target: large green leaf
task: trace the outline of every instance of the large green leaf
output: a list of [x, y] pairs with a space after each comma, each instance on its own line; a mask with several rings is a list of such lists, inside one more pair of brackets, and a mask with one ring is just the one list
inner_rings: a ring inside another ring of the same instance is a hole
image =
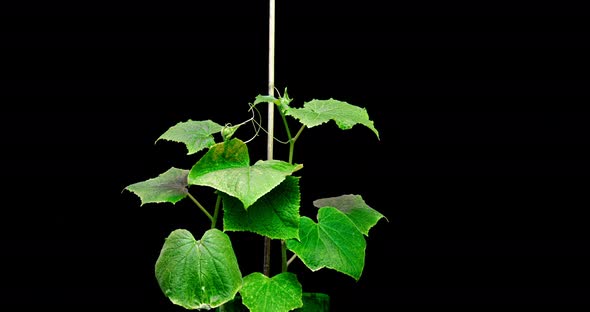
[[223, 219], [225, 231], [249, 231], [275, 239], [282, 239], [299, 238], [299, 214], [300, 200], [299, 177], [288, 176], [281, 184], [262, 197], [257, 201], [247, 210], [245, 210], [243, 204], [237, 199], [226, 194], [222, 194], [223, 198], [223, 206], [224, 212]]
[[303, 124], [310, 128], [327, 122], [331, 120], [335, 121], [339, 128], [344, 130], [351, 129], [354, 125], [359, 124], [364, 125], [374, 132], [378, 139], [380, 134], [375, 127], [373, 121], [369, 119], [366, 109], [341, 101], [339, 101], [331, 98], [327, 100], [319, 100], [315, 99], [305, 103], [303, 108], [291, 108], [286, 111], [286, 115], [289, 115], [297, 119]]
[[148, 203], [157, 203], [166, 202], [175, 203], [187, 196], [187, 178], [189, 171], [187, 170], [175, 168], [173, 167], [156, 177], [142, 182], [138, 182], [125, 187], [125, 189], [132, 192], [138, 196], [141, 201], [141, 205]]
[[386, 218], [380, 213], [367, 205], [360, 195], [347, 194], [335, 197], [325, 198], [313, 201], [314, 206], [318, 208], [327, 207], [334, 207], [341, 211], [349, 217], [362, 233], [368, 236], [369, 230], [382, 218]]
[[178, 123], [170, 128], [156, 140], [156, 142], [162, 139], [181, 143], [185, 143], [189, 155], [209, 147], [215, 144], [213, 134], [220, 132], [224, 127], [210, 120], [200, 121], [194, 121], [189, 119], [188, 121]]
[[189, 231], [183, 229], [179, 229], [172, 232], [166, 240], [156, 263], [155, 272], [160, 287], [166, 296], [175, 304], [188, 309], [209, 309], [219, 306], [232, 299], [240, 289], [242, 285], [242, 276], [229, 237], [218, 229], [211, 229], [206, 232], [200, 241], [196, 241]]
[[350, 276], [357, 280], [359, 279], [362, 273], [364, 266], [366, 243], [363, 234], [359, 231], [357, 227], [344, 213], [333, 207], [325, 207], [318, 210], [318, 223], [316, 223], [308, 217], [301, 217], [299, 234], [300, 240], [292, 239], [286, 241], [287, 248], [292, 251], [302, 260], [305, 265], [313, 271], [316, 271], [325, 267], [330, 268]]
[[302, 297], [302, 287], [295, 274], [288, 272], [281, 273], [270, 278], [258, 272], [254, 272], [244, 278], [243, 286], [240, 293], [244, 305], [252, 312], [286, 312], [303, 306]]
[[283, 161], [275, 160], [259, 161], [250, 167], [248, 151], [245, 143], [235, 138], [212, 146], [209, 150], [191, 169], [188, 176], [188, 184], [193, 185], [209, 186], [239, 199], [246, 210], [261, 197], [281, 183], [285, 178], [301, 167], [301, 165], [293, 165]]

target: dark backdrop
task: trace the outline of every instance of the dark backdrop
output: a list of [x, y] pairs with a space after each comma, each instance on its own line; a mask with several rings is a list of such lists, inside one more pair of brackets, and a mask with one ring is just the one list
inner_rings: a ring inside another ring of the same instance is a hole
[[[588, 201], [589, 156], [588, 91], [588, 16], [581, 8], [565, 3], [495, 3], [415, 2], [411, 5], [366, 1], [351, 3], [327, 1], [277, 1], [276, 85], [282, 92], [286, 86], [295, 104], [332, 97], [366, 108], [380, 133], [380, 141], [365, 127], [339, 131], [333, 123], [304, 132], [295, 159], [306, 167], [302, 170], [303, 212], [313, 216], [312, 199], [354, 193], [388, 217], [375, 226], [369, 235], [365, 269], [359, 282], [328, 269], [312, 273], [296, 262], [293, 267], [306, 289], [331, 293], [333, 311], [413, 304], [550, 304], [588, 303], [589, 254]], [[250, 117], [246, 104], [267, 90], [267, 5], [265, 1], [220, 1], [215, 4], [154, 2], [24, 3], [0, 10], [2, 59], [0, 77], [3, 189], [0, 245], [1, 302], [17, 311], [40, 306], [155, 308], [159, 311], [180, 311], [161, 294], [152, 270], [165, 236], [180, 226], [199, 234], [207, 225], [200, 213], [189, 203], [139, 206], [138, 198], [122, 189], [129, 184], [151, 178], [172, 166], [189, 168], [194, 161], [179, 144], [154, 141], [170, 126], [187, 119], [237, 123]], [[260, 272], [261, 238], [232, 234], [243, 262]], [[262, 134], [253, 144], [263, 148], [266, 138]], [[277, 158], [284, 156], [285, 148], [277, 146]], [[252, 158], [265, 156], [258, 150]]]

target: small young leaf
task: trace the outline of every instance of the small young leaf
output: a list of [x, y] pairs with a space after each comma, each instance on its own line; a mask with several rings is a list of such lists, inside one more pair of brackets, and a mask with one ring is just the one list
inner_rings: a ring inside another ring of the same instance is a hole
[[350, 194], [341, 196], [319, 199], [312, 202], [317, 208], [328, 207], [334, 207], [347, 215], [363, 234], [368, 236], [369, 230], [382, 218], [388, 219], [383, 215], [366, 204], [360, 195], [354, 195]]
[[155, 141], [157, 142], [162, 139], [181, 143], [185, 144], [188, 151], [188, 155], [192, 154], [209, 147], [216, 143], [215, 142], [213, 134], [220, 132], [224, 127], [210, 120], [200, 121], [194, 121], [189, 119], [188, 121], [179, 123], [171, 127]]
[[292, 101], [292, 100], [289, 96], [287, 90], [287, 88], [286, 87], [283, 94], [284, 95], [280, 97], [277, 103], [278, 106], [282, 113], [285, 114], [290, 108], [290, 104]]
[[269, 102], [273, 103], [278, 104], [278, 99], [273, 96], [269, 95], [258, 95], [255, 99], [254, 103], [252, 104], [253, 106], [258, 104], [261, 103], [265, 103]]
[[183, 229], [179, 229], [172, 232], [166, 239], [155, 266], [156, 277], [162, 291], [173, 303], [188, 309], [208, 309], [217, 307], [234, 298], [242, 285], [242, 278], [238, 263], [228, 236], [219, 230], [211, 229], [206, 232], [200, 241], [196, 241], [189, 231]]
[[242, 289], [240, 291], [244, 305], [252, 312], [286, 312], [303, 306], [302, 295], [302, 287], [294, 273], [286, 272], [281, 273], [270, 278], [258, 272], [254, 272], [244, 278]]
[[249, 166], [249, 157], [247, 148], [245, 143], [235, 138], [228, 141], [214, 145], [209, 150], [191, 169], [188, 176], [188, 184], [194, 185], [208, 186], [237, 198], [243, 203], [245, 209], [249, 208], [254, 202], [280, 184], [285, 178], [301, 166], [277, 160], [258, 161], [253, 166]]
[[332, 207], [319, 208], [318, 215], [318, 223], [316, 223], [308, 217], [301, 217], [299, 234], [300, 240], [292, 239], [286, 241], [287, 248], [292, 251], [302, 260], [305, 265], [313, 271], [316, 271], [325, 267], [330, 268], [350, 276], [356, 280], [360, 279], [364, 266], [366, 243], [363, 235], [352, 221], [343, 213], [337, 209]]
[[256, 104], [270, 102], [275, 104], [283, 113], [287, 111], [289, 109], [289, 105], [292, 100], [292, 99], [288, 97], [287, 88], [285, 88], [284, 94], [282, 97], [276, 98], [274, 96], [268, 95], [258, 95], [255, 100], [253, 104], [253, 106], [258, 105]]
[[299, 238], [299, 216], [300, 200], [299, 177], [288, 176], [284, 181], [257, 201], [247, 210], [245, 210], [243, 204], [235, 198], [223, 193], [223, 222], [225, 231], [249, 231], [274, 239], [282, 239]]
[[305, 103], [303, 108], [291, 108], [286, 111], [286, 114], [298, 119], [301, 123], [310, 128], [327, 122], [331, 120], [335, 121], [339, 128], [344, 130], [351, 129], [354, 125], [359, 124], [364, 125], [374, 132], [378, 139], [380, 134], [375, 127], [373, 121], [370, 120], [366, 109], [341, 101], [329, 98], [328, 100], [319, 100], [315, 99]]
[[174, 204], [187, 196], [187, 178], [189, 171], [172, 167], [157, 177], [145, 181], [132, 184], [126, 187], [125, 189], [132, 192], [138, 196], [141, 201], [141, 205], [148, 203], [156, 203], [169, 202]]
[[240, 126], [241, 125], [230, 126], [232, 125], [225, 125], [221, 131], [223, 141], [226, 141], [230, 139], [234, 134]]

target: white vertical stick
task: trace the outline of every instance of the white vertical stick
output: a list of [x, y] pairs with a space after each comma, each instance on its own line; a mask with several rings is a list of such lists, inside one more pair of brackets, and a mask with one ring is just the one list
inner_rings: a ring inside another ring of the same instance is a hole
[[[274, 69], [275, 49], [275, 0], [269, 0], [269, 28], [268, 73], [268, 95], [274, 96], [274, 90], [275, 86], [274, 75], [275, 67]], [[268, 121], [267, 154], [267, 159], [273, 159], [274, 126], [274, 103], [268, 102]]]
[[[274, 96], [274, 71], [275, 35], [275, 0], [269, 0], [269, 41], [268, 76], [268, 95]], [[270, 102], [268, 104], [268, 118], [267, 157], [268, 160], [273, 160], [274, 126], [274, 103]], [[263, 275], [270, 277], [271, 239], [265, 236], [264, 241]]]

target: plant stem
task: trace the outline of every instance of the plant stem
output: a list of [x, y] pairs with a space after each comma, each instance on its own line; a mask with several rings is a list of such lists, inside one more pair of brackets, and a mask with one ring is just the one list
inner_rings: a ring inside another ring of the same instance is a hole
[[[268, 95], [273, 96], [274, 94], [274, 65], [275, 31], [275, 0], [269, 0], [269, 40], [268, 71]], [[272, 161], [273, 157], [274, 124], [274, 103], [270, 102], [268, 104], [268, 123], [267, 127], [268, 131], [267, 144], [267, 159]], [[265, 236], [264, 241], [264, 251], [263, 274], [266, 276], [270, 277], [270, 271], [271, 239]]]
[[214, 218], [211, 215], [196, 199], [196, 198], [191, 195], [191, 194], [187, 192], [188, 197], [195, 203], [208, 218], [213, 222], [214, 222]]
[[287, 258], [286, 240], [281, 240], [281, 272], [287, 272], [288, 265]]
[[[281, 110], [280, 113], [286, 132], [288, 138], [289, 146], [289, 152], [288, 161], [291, 165], [293, 163], [294, 147], [295, 141], [292, 137], [288, 124], [285, 114]], [[281, 240], [281, 272], [287, 272], [288, 267], [287, 256], [286, 244], [285, 240]], [[301, 129], [298, 134], [299, 136]]]
[[[291, 163], [292, 164], [294, 152], [294, 148], [296, 140], [298, 139], [302, 132], [305, 128], [305, 125], [302, 125], [301, 127], [295, 136], [296, 137], [290, 138], [289, 139], [290, 148], [289, 153], [289, 163]], [[287, 125], [286, 120], [285, 121], [285, 125]]]
[[297, 133], [292, 140], [294, 145], [295, 142], [300, 136], [303, 131], [306, 127], [305, 125], [302, 125], [300, 129], [299, 129]]
[[288, 260], [286, 264], [287, 264], [287, 266], [291, 264], [297, 257], [297, 255], [293, 254], [295, 255], [291, 255], [293, 256]]
[[286, 132], [287, 135], [290, 148], [289, 149], [289, 156], [288, 161], [291, 165], [293, 163], [294, 145], [295, 142], [292, 139], [292, 137], [288, 124], [285, 114], [281, 111], [280, 113]]
[[214, 213], [212, 221], [211, 228], [216, 228], [216, 223], [221, 204], [221, 197], [218, 193], [217, 196]]

